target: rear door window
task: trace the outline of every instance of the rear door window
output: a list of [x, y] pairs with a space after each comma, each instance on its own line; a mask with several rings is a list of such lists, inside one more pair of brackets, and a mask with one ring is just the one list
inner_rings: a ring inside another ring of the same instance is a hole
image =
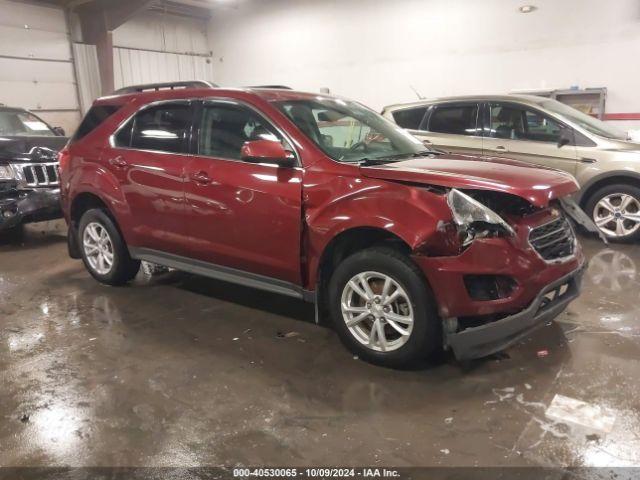
[[192, 112], [191, 105], [187, 102], [176, 102], [174, 103], [165, 103], [147, 108], [141, 111], [118, 132], [115, 137], [115, 146], [143, 150], [159, 151], [173, 153], [188, 153], [188, 143], [192, 120]]
[[417, 130], [419, 129], [423, 119], [427, 110], [427, 106], [421, 107], [403, 109], [392, 112], [392, 115], [396, 124], [406, 129]]
[[467, 104], [461, 105], [444, 105], [435, 107], [430, 117], [428, 130], [432, 132], [471, 136], [477, 135], [478, 104]]

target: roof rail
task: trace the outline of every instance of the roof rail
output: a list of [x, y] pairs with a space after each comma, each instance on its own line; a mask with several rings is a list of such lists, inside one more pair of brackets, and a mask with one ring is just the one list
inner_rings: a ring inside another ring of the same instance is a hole
[[255, 86], [249, 86], [245, 88], [267, 89], [279, 89], [292, 90], [292, 88], [288, 86], [282, 85], [259, 85]]
[[157, 91], [163, 89], [169, 89], [171, 90], [179, 88], [214, 88], [218, 85], [207, 81], [196, 80], [192, 81], [183, 81], [175, 82], [155, 83], [135, 85], [124, 87], [114, 91], [113, 94], [120, 95], [134, 93], [139, 93], [145, 91]]

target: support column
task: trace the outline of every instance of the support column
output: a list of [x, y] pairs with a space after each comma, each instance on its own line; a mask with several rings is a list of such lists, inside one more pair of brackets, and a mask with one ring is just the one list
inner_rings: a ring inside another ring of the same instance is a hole
[[111, 94], [114, 90], [114, 63], [113, 40], [113, 31], [135, 15], [143, 11], [152, 4], [154, 0], [85, 0], [76, 6], [75, 10], [79, 17], [84, 42], [96, 45], [102, 89], [102, 95]]

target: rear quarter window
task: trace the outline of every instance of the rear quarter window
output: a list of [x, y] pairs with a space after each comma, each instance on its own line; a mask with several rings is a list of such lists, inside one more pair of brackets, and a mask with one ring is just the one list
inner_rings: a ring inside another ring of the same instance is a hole
[[83, 119], [71, 140], [73, 142], [80, 140], [94, 130], [113, 114], [120, 109], [121, 105], [96, 105], [91, 107]]

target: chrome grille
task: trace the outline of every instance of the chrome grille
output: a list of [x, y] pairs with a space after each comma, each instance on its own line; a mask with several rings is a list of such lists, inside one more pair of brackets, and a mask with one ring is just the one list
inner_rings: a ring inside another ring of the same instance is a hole
[[546, 260], [552, 261], [570, 257], [574, 254], [576, 241], [573, 230], [566, 217], [560, 216], [559, 218], [543, 225], [534, 228], [530, 231], [529, 238], [529, 242], [541, 257]]
[[38, 163], [14, 165], [20, 174], [22, 182], [25, 186], [32, 187], [47, 187], [56, 186], [59, 184], [58, 173], [58, 162], [54, 162], [50, 163]]

